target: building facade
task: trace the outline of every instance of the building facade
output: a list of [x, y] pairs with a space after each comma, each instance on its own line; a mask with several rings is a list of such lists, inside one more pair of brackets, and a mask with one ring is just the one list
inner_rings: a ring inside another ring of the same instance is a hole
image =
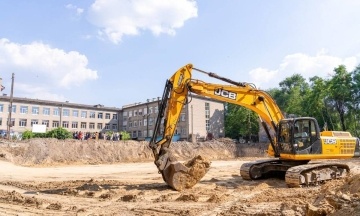
[[[85, 132], [90, 132], [125, 131], [129, 133], [132, 139], [141, 140], [149, 139], [153, 134], [155, 124], [158, 114], [158, 106], [161, 98], [155, 98], [148, 100], [144, 103], [136, 103], [124, 106], [122, 108], [108, 107], [101, 105], [88, 105], [65, 102], [60, 102], [34, 99], [14, 97], [12, 101], [11, 120], [11, 131], [22, 133], [27, 130], [32, 130], [33, 125], [46, 125], [46, 130], [51, 130], [58, 127], [62, 127], [72, 132], [80, 131]], [[175, 131], [175, 136], [182, 140], [197, 139], [205, 139], [210, 136], [215, 138], [224, 137], [224, 103], [211, 99], [195, 95], [192, 95], [189, 103], [184, 106], [180, 114], [179, 122]], [[0, 130], [7, 130], [10, 106], [10, 97], [4, 95], [0, 97]]]
[[[175, 132], [175, 136], [182, 140], [188, 140], [192, 138], [201, 139], [205, 139], [210, 136], [215, 138], [224, 137], [224, 103], [208, 98], [195, 95], [192, 95], [189, 103], [184, 106], [180, 114], [179, 120]], [[148, 99], [146, 103], [138, 103], [127, 105], [122, 107], [121, 115], [122, 131], [128, 131], [133, 139], [144, 140], [152, 136], [154, 131], [155, 122], [158, 115], [160, 98]], [[163, 132], [164, 127], [159, 130]]]
[[[43, 100], [23, 98], [18, 98], [14, 97], [12, 101], [11, 121], [11, 130], [22, 133], [27, 130], [31, 131], [34, 124], [38, 124], [45, 125], [48, 130], [56, 128], [60, 126], [70, 131], [96, 132], [117, 131], [119, 130], [119, 117], [120, 109], [115, 107], [111, 108], [100, 105], [93, 105], [95, 106], [63, 102], [59, 102]], [[7, 130], [10, 106], [10, 96], [0, 96], [0, 129]]]

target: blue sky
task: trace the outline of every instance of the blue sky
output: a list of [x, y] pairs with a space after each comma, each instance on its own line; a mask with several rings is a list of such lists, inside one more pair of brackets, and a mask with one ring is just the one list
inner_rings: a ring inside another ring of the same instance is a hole
[[[128, 104], [142, 102], [162, 95], [165, 82], [177, 69], [189, 63], [200, 69], [241, 82], [250, 82], [262, 89], [277, 87], [279, 82], [295, 73], [301, 73], [306, 79], [315, 75], [328, 79], [334, 68], [344, 63], [351, 72], [360, 62], [360, 17], [359, 13], [360, 1], [356, 0], [252, 0], [245, 1], [235, 0], [85, 0], [70, 1], [66, 0], [53, 1], [45, 0], [1, 0], [0, 5], [0, 75], [6, 88], [2, 93], [10, 94], [11, 74], [15, 74], [14, 96], [87, 104], [102, 104], [108, 107], [121, 107]], [[194, 72], [192, 77], [214, 83], [220, 82]]]

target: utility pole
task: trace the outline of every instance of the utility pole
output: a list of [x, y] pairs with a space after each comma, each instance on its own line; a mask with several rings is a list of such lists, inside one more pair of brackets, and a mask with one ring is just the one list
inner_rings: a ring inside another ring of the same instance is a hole
[[12, 79], [11, 90], [10, 97], [9, 112], [8, 120], [7, 129], [7, 139], [10, 140], [10, 130], [12, 126], [11, 123], [12, 106], [13, 100], [13, 95], [14, 79], [14, 73], [12, 73]]
[[149, 104], [150, 100], [148, 98], [147, 100], [147, 104], [146, 102], [147, 109], [146, 114], [147, 122], [147, 126], [146, 124], [147, 128], [146, 126], [147, 130], [146, 137], [150, 137], [149, 134]]

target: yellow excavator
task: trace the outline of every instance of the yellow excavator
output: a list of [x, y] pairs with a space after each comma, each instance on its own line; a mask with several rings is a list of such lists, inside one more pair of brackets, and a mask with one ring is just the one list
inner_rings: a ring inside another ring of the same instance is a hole
[[[272, 177], [281, 174], [285, 175], [286, 184], [290, 187], [297, 187], [317, 185], [325, 181], [346, 176], [350, 171], [349, 166], [344, 163], [334, 162], [325, 159], [347, 159], [360, 156], [359, 140], [348, 132], [342, 131], [321, 131], [315, 118], [309, 117], [285, 118], [282, 112], [271, 96], [265, 91], [257, 89], [253, 84], [242, 82], [237, 82], [213, 73], [194, 68], [192, 64], [187, 64], [174, 73], [166, 82], [161, 102], [159, 104], [159, 111], [152, 138], [149, 143], [154, 155], [155, 163], [165, 182], [174, 189], [180, 191], [184, 189], [193, 187], [209, 170], [210, 162], [200, 155], [185, 163], [178, 162], [169, 149], [183, 106], [188, 103], [190, 96], [194, 94], [245, 107], [257, 113], [270, 142], [268, 152], [273, 158], [244, 163], [240, 169], [240, 174], [243, 179], [250, 180]], [[197, 71], [230, 84], [216, 84], [208, 83], [192, 78], [192, 71]], [[161, 135], [161, 140], [157, 139], [157, 135]]]

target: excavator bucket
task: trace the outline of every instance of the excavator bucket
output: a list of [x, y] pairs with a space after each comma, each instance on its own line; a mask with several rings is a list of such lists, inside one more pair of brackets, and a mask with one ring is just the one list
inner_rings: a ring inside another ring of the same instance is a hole
[[169, 186], [178, 191], [181, 191], [185, 189], [191, 188], [201, 180], [208, 171], [210, 167], [211, 162], [203, 158], [203, 157], [199, 155], [184, 163], [177, 162], [173, 157], [167, 157], [166, 160], [167, 160], [165, 168], [161, 172], [164, 180]]

